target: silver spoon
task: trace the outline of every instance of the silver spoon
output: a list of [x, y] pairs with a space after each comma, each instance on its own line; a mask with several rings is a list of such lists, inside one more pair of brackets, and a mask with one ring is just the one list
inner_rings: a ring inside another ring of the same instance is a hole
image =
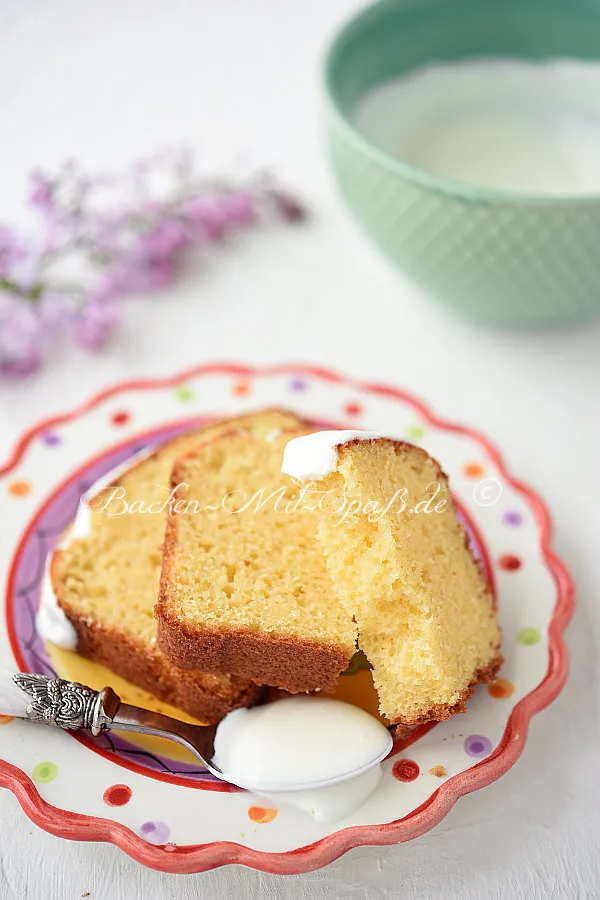
[[[192, 752], [207, 769], [219, 779], [225, 779], [225, 774], [215, 760], [215, 739], [218, 725], [196, 725], [122, 702], [110, 686], [98, 691], [79, 683], [37, 674], [0, 672], [0, 713], [67, 730], [86, 729], [95, 736], [112, 731], [130, 731], [159, 737], [177, 742]], [[375, 766], [389, 753], [393, 742], [390, 733], [377, 756], [352, 771], [340, 773], [321, 781], [291, 786], [263, 785], [261, 789], [273, 792], [312, 789], [330, 786], [354, 778]], [[251, 789], [260, 791], [261, 786], [252, 785]]]
[[26, 719], [42, 724], [59, 727], [66, 730], [86, 729], [96, 736], [113, 730], [136, 732], [175, 741], [190, 750], [210, 772], [219, 778], [223, 778], [223, 772], [213, 761], [216, 725], [196, 725], [178, 720], [162, 714], [124, 703], [109, 686], [99, 692], [79, 683], [37, 674], [19, 673], [0, 673], [0, 714]]

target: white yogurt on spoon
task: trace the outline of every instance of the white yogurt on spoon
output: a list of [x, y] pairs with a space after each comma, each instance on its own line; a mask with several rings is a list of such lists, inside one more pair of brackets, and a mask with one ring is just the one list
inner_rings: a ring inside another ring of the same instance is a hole
[[236, 710], [226, 716], [217, 729], [213, 759], [229, 782], [307, 811], [322, 821], [335, 821], [362, 805], [381, 780], [380, 762], [390, 753], [393, 742], [389, 731], [376, 719], [358, 707], [328, 698], [299, 695], [252, 708]]

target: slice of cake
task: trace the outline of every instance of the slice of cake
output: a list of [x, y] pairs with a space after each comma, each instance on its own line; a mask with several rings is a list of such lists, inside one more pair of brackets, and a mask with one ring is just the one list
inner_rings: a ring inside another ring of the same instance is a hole
[[[175, 458], [200, 443], [236, 427], [246, 441], [251, 434], [260, 443], [286, 429], [299, 427], [300, 420], [290, 413], [274, 409], [219, 423], [168, 442], [149, 457], [135, 465], [88, 502], [92, 508], [88, 536], [77, 539], [54, 554], [51, 566], [51, 582], [58, 604], [76, 630], [78, 653], [98, 662], [165, 701], [205, 721], [216, 722], [233, 708], [250, 704], [258, 698], [260, 688], [247, 677], [181, 670], [165, 657], [157, 647], [156, 626], [153, 611], [158, 595], [165, 527], [169, 509], [165, 502], [169, 495], [171, 471]], [[126, 504], [131, 507], [137, 500], [139, 512], [123, 512]]]
[[392, 722], [407, 726], [446, 718], [465, 709], [465, 702], [476, 683], [493, 679], [501, 663], [500, 638], [491, 592], [470, 547], [449, 490], [448, 480], [437, 462], [422, 449], [397, 440], [357, 432], [323, 432], [297, 438], [287, 445], [282, 469], [299, 481], [317, 480], [324, 497], [318, 533], [338, 596], [357, 622], [360, 647], [371, 663], [382, 714]]
[[[213, 672], [228, 672], [292, 692], [332, 689], [338, 674], [346, 668], [355, 648], [356, 628], [351, 615], [337, 600], [322, 549], [316, 538], [318, 515], [309, 502], [304, 502], [294, 484], [280, 472], [283, 450], [289, 438], [307, 431], [297, 429], [268, 441], [246, 438], [237, 431], [198, 446], [175, 464], [171, 483], [178, 488], [179, 511], [168, 520], [159, 601], [156, 608], [159, 647], [179, 666]], [[185, 508], [190, 500], [204, 511]]]

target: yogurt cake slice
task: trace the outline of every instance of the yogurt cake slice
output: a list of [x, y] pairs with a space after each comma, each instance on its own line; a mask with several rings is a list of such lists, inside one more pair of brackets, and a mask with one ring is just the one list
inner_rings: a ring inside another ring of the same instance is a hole
[[501, 637], [490, 589], [472, 552], [451, 495], [448, 480], [438, 463], [420, 447], [365, 432], [323, 432], [296, 438], [286, 446], [282, 469], [298, 481], [315, 480], [327, 498], [317, 531], [338, 597], [358, 623], [358, 644], [373, 667], [373, 679], [379, 698], [380, 712], [393, 723], [408, 726], [446, 718], [465, 709], [465, 702], [478, 682], [492, 681], [501, 664]]
[[[247, 439], [252, 436], [260, 443], [287, 428], [297, 428], [302, 422], [293, 414], [277, 410], [268, 410], [209, 426], [166, 443], [150, 456], [132, 467], [90, 501], [89, 532], [55, 553], [51, 565], [51, 583], [59, 606], [76, 631], [76, 650], [84, 656], [106, 665], [113, 671], [171, 704], [204, 721], [217, 722], [232, 708], [249, 705], [257, 699], [262, 690], [250, 679], [224, 672], [220, 674], [181, 670], [162, 654], [157, 645], [157, 627], [153, 612], [158, 595], [164, 535], [168, 512], [115, 514], [123, 508], [122, 491], [126, 502], [144, 501], [146, 510], [153, 502], [158, 508], [168, 495], [173, 464], [177, 457], [196, 446], [201, 441], [216, 437], [234, 428]], [[115, 487], [123, 490], [111, 501]]]
[[159, 648], [179, 667], [217, 673], [226, 672], [292, 692], [332, 689], [338, 674], [346, 668], [355, 650], [356, 628], [350, 611], [337, 600], [323, 551], [317, 539], [318, 513], [309, 503], [299, 502], [298, 489], [281, 471], [282, 453], [289, 438], [308, 432], [297, 428], [266, 441], [235, 431], [203, 444], [179, 459], [173, 469], [172, 484], [178, 487], [178, 500], [195, 500], [203, 511], [182, 508], [168, 519], [159, 600], [156, 609]]

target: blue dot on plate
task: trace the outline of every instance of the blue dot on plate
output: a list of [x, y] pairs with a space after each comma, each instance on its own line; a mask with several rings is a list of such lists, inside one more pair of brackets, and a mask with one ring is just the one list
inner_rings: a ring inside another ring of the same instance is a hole
[[52, 431], [49, 431], [44, 433], [42, 437], [43, 443], [47, 446], [51, 447], [61, 445], [62, 441], [61, 437], [57, 433]]
[[465, 752], [470, 756], [474, 758], [482, 758], [486, 756], [492, 751], [493, 747], [492, 742], [486, 736], [474, 734], [466, 737], [463, 744]]
[[507, 525], [513, 527], [520, 526], [523, 522], [523, 516], [518, 512], [513, 510], [509, 510], [504, 513], [503, 518], [503, 522]]
[[140, 836], [150, 843], [160, 845], [167, 843], [170, 833], [170, 829], [168, 825], [161, 821], [147, 821], [141, 825], [139, 832]]

